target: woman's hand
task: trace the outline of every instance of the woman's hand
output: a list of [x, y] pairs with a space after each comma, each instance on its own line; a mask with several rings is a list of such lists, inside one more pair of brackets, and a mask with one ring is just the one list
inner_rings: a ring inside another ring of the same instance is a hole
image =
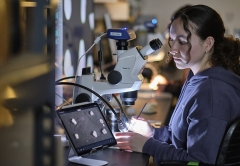
[[117, 133], [116, 132], [115, 137], [117, 141], [117, 145], [116, 146], [124, 150], [138, 152], [142, 152], [142, 149], [144, 145], [149, 138], [141, 135], [137, 133], [133, 132], [126, 132], [122, 133]]
[[140, 134], [146, 137], [152, 137], [154, 132], [154, 130], [150, 123], [143, 118], [139, 117], [138, 120], [136, 117], [132, 117], [129, 127], [129, 130]]

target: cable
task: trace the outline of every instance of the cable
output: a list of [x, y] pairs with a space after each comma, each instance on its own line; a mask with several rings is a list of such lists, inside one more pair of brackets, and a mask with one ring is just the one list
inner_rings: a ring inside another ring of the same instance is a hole
[[68, 79], [75, 78], [75, 76], [72, 76], [68, 77], [62, 78], [54, 82], [58, 82]]
[[121, 132], [127, 132], [128, 130], [128, 128], [127, 127], [116, 113], [112, 106], [102, 97], [99, 94], [92, 90], [82, 85], [74, 83], [66, 82], [59, 82], [54, 85], [68, 85], [77, 86], [89, 91], [98, 97], [103, 101], [104, 101], [105, 104], [108, 105], [108, 106], [112, 111], [116, 117], [117, 119], [118, 127]]
[[108, 105], [108, 107], [112, 110], [114, 114], [117, 118], [119, 121], [120, 119], [117, 114], [113, 108], [104, 98], [94, 91], [82, 85], [74, 83], [68, 82], [56, 82], [55, 86], [56, 85], [68, 85], [77, 86], [89, 91], [98, 97], [103, 101], [104, 101], [104, 103]]
[[107, 33], [105, 31], [104, 33], [95, 39], [94, 42], [90, 48], [79, 58], [76, 71], [75, 77], [75, 81], [73, 82], [76, 82], [77, 73], [79, 64], [82, 57], [86, 55], [92, 48], [92, 47], [100, 41], [102, 36], [103, 36]]
[[100, 39], [99, 45], [98, 58], [99, 64], [101, 75], [100, 80], [106, 80], [105, 76], [103, 75], [102, 66], [102, 46], [101, 41]]
[[125, 113], [123, 110], [122, 106], [117, 97], [115, 96], [117, 95], [112, 94], [112, 95], [118, 104], [122, 113]]
[[64, 100], [67, 104], [71, 105], [68, 101], [58, 94], [56, 92], [55, 94]]
[[[94, 45], [98, 43], [101, 39], [101, 37], [105, 35], [106, 34], [107, 34], [105, 31], [104, 33], [95, 39], [93, 44], [91, 45], [93, 46], [89, 46], [91, 47], [82, 55], [80, 57], [78, 61], [75, 75], [74, 83], [76, 83], [77, 74], [79, 65], [82, 57], [86, 55], [92, 48]], [[73, 92], [73, 97], [74, 95], [74, 90]]]

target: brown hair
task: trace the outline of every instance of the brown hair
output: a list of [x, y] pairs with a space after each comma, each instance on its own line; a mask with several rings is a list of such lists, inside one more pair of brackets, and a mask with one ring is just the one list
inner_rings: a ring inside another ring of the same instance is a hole
[[[179, 11], [172, 17], [171, 22], [168, 26], [169, 30], [172, 23], [175, 19], [180, 18], [183, 22], [183, 26], [188, 35], [187, 38], [188, 42], [191, 35], [189, 28], [189, 21], [197, 26], [194, 26], [196, 34], [201, 40], [205, 40], [207, 37], [212, 36], [215, 40], [212, 53], [209, 60], [212, 66], [222, 65], [225, 69], [229, 69], [233, 71], [238, 75], [240, 75], [240, 42], [238, 39], [234, 39], [233, 36], [224, 36], [225, 32], [225, 28], [222, 20], [220, 16], [216, 11], [209, 7], [204, 5], [197, 5], [185, 8]], [[190, 48], [191, 50], [191, 45]]]

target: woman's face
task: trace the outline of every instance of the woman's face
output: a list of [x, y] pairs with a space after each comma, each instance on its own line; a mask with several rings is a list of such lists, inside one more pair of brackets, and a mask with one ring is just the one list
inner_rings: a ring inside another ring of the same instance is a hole
[[[189, 35], [185, 31], [183, 27], [183, 23], [181, 19], [177, 17], [177, 19], [173, 21], [170, 27], [170, 44], [171, 42], [170, 54], [172, 54], [175, 63], [177, 68], [180, 69], [190, 68], [193, 72], [195, 74], [200, 71], [203, 66], [207, 60], [208, 59], [204, 58], [205, 52], [203, 45], [203, 43], [197, 35], [196, 35], [191, 27], [189, 29], [191, 33], [191, 36], [188, 43], [187, 39], [187, 35]], [[191, 50], [190, 48], [191, 45]]]

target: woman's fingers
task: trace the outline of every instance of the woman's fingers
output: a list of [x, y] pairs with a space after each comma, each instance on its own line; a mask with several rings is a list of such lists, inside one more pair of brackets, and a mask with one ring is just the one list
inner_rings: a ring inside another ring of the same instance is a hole
[[149, 138], [143, 136], [137, 133], [133, 132], [127, 132], [125, 133], [117, 133], [116, 132], [115, 137], [117, 141], [117, 145], [120, 149], [129, 150], [137, 152], [142, 152], [143, 145], [145, 144], [145, 143]]
[[129, 142], [129, 139], [127, 138], [121, 137], [116, 139], [117, 143], [128, 142]]
[[117, 132], [119, 133], [115, 133], [115, 137], [116, 136], [129, 137], [135, 134], [132, 132]]

